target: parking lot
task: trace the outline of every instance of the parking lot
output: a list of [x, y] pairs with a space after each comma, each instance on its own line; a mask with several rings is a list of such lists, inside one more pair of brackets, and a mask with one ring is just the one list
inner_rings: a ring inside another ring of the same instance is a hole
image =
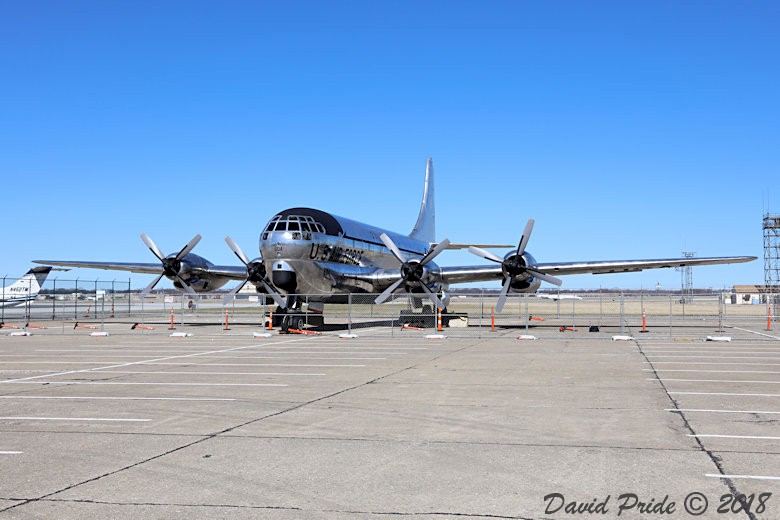
[[[702, 518], [780, 518], [780, 387], [780, 338], [759, 328], [726, 328], [729, 343], [704, 341], [716, 332], [710, 327], [686, 327], [684, 337], [627, 329], [635, 340], [614, 342], [609, 335], [536, 327], [537, 341], [517, 340], [523, 330], [500, 328], [485, 337], [426, 339], [432, 331], [399, 331], [394, 338], [278, 335], [255, 337], [251, 326], [237, 326], [221, 335], [200, 335], [197, 327], [180, 328], [192, 337], [137, 333], [95, 337], [86, 330], [66, 334], [0, 335], [0, 472], [0, 516], [10, 518], [388, 518], [573, 518], [549, 496], [558, 493], [566, 503], [605, 503], [606, 517], [659, 518], [630, 504], [631, 497], [668, 508], [664, 517], [689, 517], [687, 498], [697, 492], [709, 502]], [[739, 501], [722, 497], [732, 493], [747, 495]]]

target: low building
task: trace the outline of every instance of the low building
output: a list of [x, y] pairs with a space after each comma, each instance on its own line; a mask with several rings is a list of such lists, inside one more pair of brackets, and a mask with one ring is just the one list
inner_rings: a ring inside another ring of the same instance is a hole
[[734, 285], [731, 294], [726, 294], [724, 303], [741, 305], [746, 304], [758, 305], [767, 303], [768, 295], [776, 295], [780, 294], [780, 287], [776, 286], [754, 285]]

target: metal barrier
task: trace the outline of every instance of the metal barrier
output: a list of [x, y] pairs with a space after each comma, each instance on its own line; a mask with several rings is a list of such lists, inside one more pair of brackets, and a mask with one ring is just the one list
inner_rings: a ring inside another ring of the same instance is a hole
[[[510, 294], [502, 313], [495, 313], [499, 291], [484, 291], [474, 294], [451, 295], [446, 312], [439, 316], [426, 297], [401, 294], [382, 304], [374, 304], [376, 294], [345, 294], [341, 303], [325, 304], [323, 313], [312, 312], [308, 304], [309, 296], [301, 294], [302, 310], [295, 315], [295, 327], [327, 333], [355, 333], [363, 336], [402, 337], [421, 332], [444, 332], [447, 336], [482, 337], [496, 332], [543, 333], [595, 332], [618, 333], [646, 331], [671, 336], [684, 335], [689, 328], [704, 326], [716, 332], [728, 326], [741, 326], [759, 330], [771, 329], [777, 318], [771, 302], [756, 305], [732, 303], [731, 293], [710, 293], [683, 297], [675, 294], [631, 293], [582, 293], [578, 295], [561, 295], [559, 299], [550, 299], [528, 294]], [[143, 334], [168, 333], [169, 329], [197, 327], [199, 334], [220, 334], [279, 327], [279, 318], [271, 320], [274, 304], [263, 295], [242, 295], [223, 307], [225, 291], [194, 296], [177, 292], [155, 292], [142, 299], [130, 281], [61, 280], [49, 279], [35, 302], [0, 307], [0, 322], [4, 328], [39, 328], [49, 333], [84, 333], [85, 326], [109, 329], [114, 333]], [[3, 289], [15, 280], [3, 278]]]

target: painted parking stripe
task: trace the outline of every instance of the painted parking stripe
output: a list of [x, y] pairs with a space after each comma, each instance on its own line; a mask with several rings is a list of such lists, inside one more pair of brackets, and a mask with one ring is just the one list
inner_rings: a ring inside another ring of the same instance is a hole
[[21, 454], [24, 452], [20, 451], [0, 451], [0, 455], [14, 455]]
[[741, 475], [731, 475], [709, 474], [705, 474], [706, 477], [716, 478], [733, 479], [742, 479], [765, 480], [773, 480], [775, 481], [780, 480], [780, 477], [776, 476], [763, 476]]
[[[32, 380], [63, 375], [67, 375], [80, 373], [84, 373], [112, 368], [119, 368], [136, 365], [143, 364], [147, 362], [154, 362], [169, 361], [175, 359], [179, 359], [192, 358], [197, 356], [201, 356], [205, 354], [216, 354], [241, 350], [253, 347], [251, 346], [242, 346], [209, 351], [204, 353], [188, 354], [184, 354], [177, 356], [156, 357], [142, 361], [129, 362], [116, 364], [98, 368], [92, 368], [77, 370], [73, 370], [47, 375], [34, 376], [9, 380], [0, 381], [0, 384]], [[297, 338], [286, 341], [290, 342], [303, 341], [303, 339]]]
[[219, 372], [170, 371], [128, 371], [106, 370], [97, 373], [114, 374], [158, 374], [181, 375], [244, 375], [267, 376], [324, 376], [327, 374], [321, 373], [304, 373], [282, 372]]
[[774, 356], [722, 356], [700, 355], [691, 356], [685, 355], [662, 355], [658, 356], [650, 354], [646, 357], [658, 358], [662, 358], [664, 359], [669, 358], [692, 359], [759, 359], [780, 360], [780, 357]]
[[731, 355], [742, 354], [773, 354], [780, 355], [780, 350], [658, 350], [654, 351], [644, 351], [649, 356], [668, 357], [660, 354], [678, 354], [682, 352], [686, 354], [700, 354], [704, 355], [717, 354], [727, 354]]
[[707, 438], [719, 438], [740, 439], [763, 440], [780, 440], [780, 437], [768, 436], [748, 436], [730, 435], [708, 434], [688, 434], [688, 437]]
[[702, 362], [680, 361], [644, 361], [645, 364], [650, 364], [654, 365], [667, 364], [690, 365], [715, 365], [738, 366], [780, 366], [780, 363], [758, 363], [736, 362]]
[[[766, 384], [780, 384], [780, 381], [761, 381], [739, 380], [716, 380], [694, 379], [687, 379], [667, 378], [663, 378], [664, 382], [695, 382], [718, 383], [733, 383]], [[657, 379], [653, 378], [648, 378], [647, 381], [657, 381]]]
[[734, 330], [738, 330], [747, 332], [770, 338], [776, 339], [780, 339], [780, 337], [768, 334], [761, 332], [751, 330], [737, 327], [732, 327]]
[[712, 370], [690, 369], [642, 369], [643, 371], [652, 372], [683, 372], [706, 373], [740, 373], [763, 374], [780, 374], [780, 371], [765, 371], [743, 370]]
[[152, 419], [126, 418], [91, 418], [69, 417], [20, 417], [7, 416], [3, 417], [0, 417], [0, 420], [34, 421], [66, 421], [89, 422], [148, 422]]
[[264, 363], [260, 364], [256, 363], [232, 364], [211, 363], [203, 363], [196, 366], [233, 366], [250, 367], [254, 366], [261, 367], [303, 367], [316, 368], [320, 367], [333, 368], [354, 368], [367, 367], [363, 364], [301, 364], [279, 363]]
[[676, 413], [689, 412], [716, 413], [730, 413], [753, 414], [780, 414], [780, 411], [766, 411], [744, 410], [728, 410], [706, 409], [665, 409], [665, 411]]
[[220, 386], [231, 387], [235, 386], [244, 387], [287, 387], [287, 384], [264, 383], [202, 383], [180, 382], [118, 382], [92, 381], [88, 382], [82, 381], [66, 381], [4, 381], [0, 383], [15, 384], [28, 384], [51, 385], [57, 384], [70, 385], [146, 385], [169, 386]]
[[780, 394], [771, 394], [749, 393], [735, 393], [713, 392], [674, 392], [672, 391], [668, 393], [671, 395], [701, 395], [724, 396], [734, 396], [757, 397], [780, 397]]
[[205, 398], [183, 397], [121, 397], [99, 396], [41, 396], [17, 395], [15, 396], [0, 396], [0, 399], [48, 399], [71, 400], [138, 400], [183, 401], [234, 401], [237, 399], [231, 398]]

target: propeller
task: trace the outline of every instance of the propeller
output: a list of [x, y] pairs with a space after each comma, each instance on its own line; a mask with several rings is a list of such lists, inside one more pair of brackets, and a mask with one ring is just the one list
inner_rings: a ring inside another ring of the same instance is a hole
[[506, 278], [503, 284], [496, 307], [496, 312], [500, 312], [503, 308], [513, 279], [518, 276], [527, 273], [533, 275], [534, 277], [560, 287], [563, 282], [560, 279], [545, 273], [532, 266], [527, 266], [523, 260], [522, 256], [528, 243], [534, 224], [534, 219], [529, 219], [522, 234], [518, 247], [514, 254], [507, 258], [503, 258], [475, 246], [470, 246], [469, 251], [474, 254], [488, 260], [496, 262], [501, 264], [503, 269], [506, 274]]
[[423, 289], [437, 308], [443, 309], [444, 305], [438, 297], [431, 291], [423, 280], [425, 273], [425, 265], [431, 261], [449, 245], [450, 241], [446, 239], [439, 243], [420, 259], [407, 259], [397, 246], [387, 234], [383, 233], [379, 237], [396, 259], [400, 262], [401, 266], [400, 270], [401, 278], [386, 289], [376, 298], [375, 303], [379, 304], [387, 300], [396, 289], [403, 283], [414, 284]]
[[265, 280], [266, 276], [266, 270], [265, 266], [260, 258], [250, 261], [243, 251], [229, 235], [224, 239], [230, 248], [246, 267], [247, 271], [247, 278], [223, 298], [223, 305], [225, 305], [249, 282], [262, 285], [268, 295], [272, 297], [279, 307], [283, 308], [287, 307], [286, 301]]
[[140, 237], [150, 250], [162, 263], [162, 272], [148, 285], [142, 290], [141, 295], [143, 296], [149, 293], [164, 276], [177, 280], [186, 291], [191, 294], [197, 294], [194, 290], [179, 274], [181, 267], [181, 260], [188, 255], [201, 239], [201, 235], [197, 234], [176, 255], [165, 256], [150, 237], [144, 233], [141, 233]]

